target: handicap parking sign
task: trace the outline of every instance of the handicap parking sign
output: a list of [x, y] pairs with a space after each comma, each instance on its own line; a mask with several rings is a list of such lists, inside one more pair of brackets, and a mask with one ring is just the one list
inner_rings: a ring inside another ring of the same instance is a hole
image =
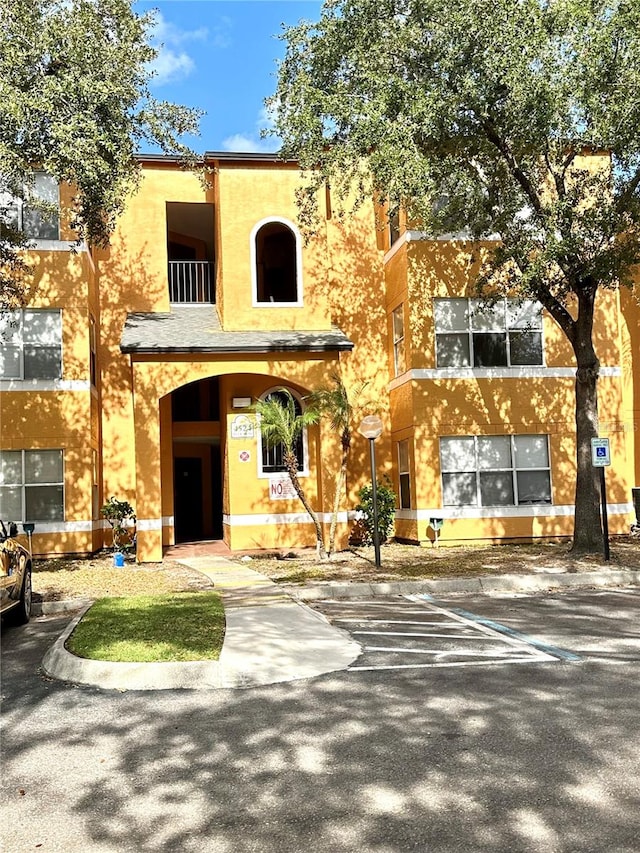
[[592, 460], [592, 465], [595, 467], [604, 467], [611, 465], [609, 438], [594, 438], [591, 440]]

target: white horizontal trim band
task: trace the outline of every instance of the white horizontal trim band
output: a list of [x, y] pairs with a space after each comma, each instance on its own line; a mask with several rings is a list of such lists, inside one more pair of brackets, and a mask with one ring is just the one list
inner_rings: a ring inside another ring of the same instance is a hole
[[[229, 527], [282, 524], [309, 524], [313, 523], [311, 517], [305, 512], [303, 513], [277, 513], [271, 514], [223, 515], [223, 523]], [[332, 518], [332, 513], [318, 513], [318, 518], [321, 523], [330, 523]], [[345, 523], [349, 520], [347, 512], [340, 512], [337, 517], [338, 523]]]
[[0, 391], [14, 391], [18, 392], [43, 391], [76, 391], [85, 392], [91, 390], [91, 384], [89, 380], [25, 380], [12, 379], [8, 380], [0, 380]]
[[[389, 391], [401, 386], [410, 381], [463, 379], [461, 380], [480, 379], [575, 379], [576, 369], [572, 367], [519, 366], [519, 367], [470, 368], [453, 368], [413, 369], [391, 380], [388, 386]], [[600, 377], [617, 378], [621, 376], [622, 372], [620, 366], [600, 367]]]
[[[89, 533], [95, 530], [100, 530], [104, 523], [99, 520], [94, 521], [88, 520], [83, 521], [51, 522], [35, 522], [34, 536], [40, 534], [77, 533]], [[18, 522], [18, 529], [22, 533], [22, 523]]]
[[[452, 507], [410, 510], [404, 509], [395, 511], [395, 519], [404, 520], [427, 521], [431, 518], [454, 519], [462, 518], [469, 519], [487, 518], [550, 517], [560, 517], [573, 516], [575, 511], [574, 505], [526, 505], [528, 506], [498, 507]], [[633, 503], [627, 503], [613, 504], [607, 503], [609, 515], [625, 515], [633, 512]]]
[[137, 519], [137, 531], [144, 531], [161, 530], [163, 525], [163, 520], [160, 518], [156, 518], [152, 519]]

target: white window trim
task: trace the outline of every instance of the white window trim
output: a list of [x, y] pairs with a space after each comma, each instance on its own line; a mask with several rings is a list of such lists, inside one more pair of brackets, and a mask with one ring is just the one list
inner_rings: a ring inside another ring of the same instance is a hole
[[[480, 371], [485, 370], [512, 370], [546, 368], [546, 351], [544, 329], [544, 314], [542, 305], [540, 305], [540, 312], [541, 322], [540, 329], [510, 329], [506, 318], [509, 303], [523, 301], [536, 302], [536, 300], [521, 300], [511, 297], [503, 297], [502, 301], [505, 305], [505, 328], [485, 331], [472, 329], [472, 301], [479, 301], [470, 297], [452, 297], [450, 298], [466, 299], [468, 307], [468, 330], [456, 330], [438, 331], [435, 320], [435, 301], [447, 301], [448, 297], [433, 297], [433, 322], [435, 341], [435, 354], [436, 370], [442, 371], [453, 370], [459, 371], [464, 370]], [[474, 343], [473, 338], [474, 334], [493, 333], [504, 333], [506, 337], [506, 346], [507, 364], [488, 367], [478, 367], [474, 365]], [[469, 355], [470, 365], [462, 367], [454, 368], [448, 366], [437, 366], [437, 339], [439, 335], [456, 334], [466, 334], [469, 341]], [[541, 342], [542, 360], [540, 364], [522, 365], [511, 365], [510, 331], [516, 332], [523, 331], [540, 332]]]
[[[258, 413], [256, 418], [257, 424], [257, 475], [258, 479], [268, 479], [279, 478], [288, 476], [286, 470], [275, 472], [264, 472], [262, 461], [262, 435], [260, 425], [261, 419]], [[307, 428], [305, 427], [302, 433], [303, 456], [302, 465], [297, 472], [299, 478], [305, 478], [309, 476], [309, 462], [308, 439]], [[276, 385], [263, 392], [258, 399], [263, 402], [271, 393], [277, 392], [288, 391], [297, 400], [303, 412], [305, 408], [303, 398], [292, 388], [282, 385]]]
[[[21, 490], [21, 519], [1, 519], [6, 522], [11, 521], [22, 524], [27, 523], [34, 523], [39, 526], [46, 524], [61, 524], [65, 521], [66, 513], [66, 489], [65, 484], [66, 478], [65, 474], [66, 462], [65, 453], [63, 448], [45, 448], [7, 449], [7, 452], [21, 452], [21, 483], [3, 483], [2, 485], [10, 487], [19, 487]], [[33, 486], [38, 487], [39, 485], [46, 486], [62, 486], [62, 519], [54, 522], [36, 520], [33, 522], [26, 518], [26, 489]], [[46, 452], [53, 451], [61, 453], [62, 465], [62, 478], [60, 482], [34, 483], [26, 483], [25, 474], [26, 469], [25, 454], [29, 452]]]
[[[548, 507], [553, 505], [553, 486], [549, 434], [519, 433], [508, 435], [500, 434], [465, 436], [440, 436], [439, 441], [441, 501], [443, 506], [447, 508], [500, 509], [524, 507], [529, 506]], [[474, 442], [474, 451], [476, 466], [473, 472], [458, 471], [446, 471], [442, 470], [441, 440], [450, 439], [472, 438]], [[512, 477], [514, 504], [482, 504], [481, 499], [480, 472], [510, 472]], [[476, 485], [476, 504], [466, 504], [460, 505], [444, 504], [444, 488], [443, 475], [449, 473], [474, 473]], [[524, 471], [548, 471], [551, 502], [520, 503], [518, 493], [517, 474]], [[495, 468], [485, 469], [479, 467], [480, 455], [477, 444], [480, 438], [506, 437], [510, 439], [511, 468]], [[516, 468], [516, 438], [525, 436], [542, 437], [546, 438], [548, 466], [535, 468]]]
[[[250, 254], [252, 297], [252, 307], [259, 308], [273, 309], [303, 306], [302, 246], [301, 236], [299, 230], [293, 222], [285, 218], [276, 216], [271, 216], [263, 219], [254, 225], [250, 237]], [[257, 262], [256, 239], [259, 230], [264, 226], [272, 223], [277, 223], [285, 226], [291, 230], [294, 235], [296, 243], [296, 281], [298, 300], [289, 302], [264, 302], [258, 301], [257, 292], [258, 287], [257, 276]]]

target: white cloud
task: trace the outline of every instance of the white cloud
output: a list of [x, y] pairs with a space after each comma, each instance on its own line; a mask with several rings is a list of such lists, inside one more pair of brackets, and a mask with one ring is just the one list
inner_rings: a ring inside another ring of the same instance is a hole
[[259, 112], [253, 133], [238, 133], [226, 138], [223, 142], [224, 150], [237, 153], [273, 153], [279, 150], [281, 143], [279, 137], [271, 136], [261, 139], [261, 131], [271, 130], [274, 125], [274, 115], [273, 110], [264, 105]]
[[149, 70], [153, 75], [155, 86], [184, 79], [195, 70], [195, 63], [185, 48], [189, 42], [209, 42], [216, 48], [226, 47], [230, 42], [227, 32], [231, 22], [224, 17], [211, 34], [206, 26], [191, 30], [182, 29], [173, 23], [166, 20], [160, 12], [155, 11], [154, 22], [150, 32], [152, 44], [158, 52], [157, 56], [149, 65]]
[[276, 138], [261, 139], [256, 135], [247, 135], [238, 133], [230, 136], [223, 140], [223, 150], [235, 153], [275, 153], [279, 147], [279, 142]]
[[185, 78], [195, 69], [195, 64], [189, 55], [184, 52], [177, 53], [172, 50], [165, 47], [160, 47], [158, 55], [149, 67], [154, 76], [154, 84], [159, 85]]

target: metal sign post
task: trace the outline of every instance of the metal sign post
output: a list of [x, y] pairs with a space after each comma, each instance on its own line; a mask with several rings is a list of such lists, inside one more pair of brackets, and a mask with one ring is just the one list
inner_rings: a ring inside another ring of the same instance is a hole
[[609, 439], [605, 438], [591, 438], [592, 466], [600, 469], [600, 482], [603, 532], [604, 560], [608, 562], [610, 559], [610, 554], [608, 524], [608, 517], [606, 491], [605, 468], [611, 465], [610, 448]]

